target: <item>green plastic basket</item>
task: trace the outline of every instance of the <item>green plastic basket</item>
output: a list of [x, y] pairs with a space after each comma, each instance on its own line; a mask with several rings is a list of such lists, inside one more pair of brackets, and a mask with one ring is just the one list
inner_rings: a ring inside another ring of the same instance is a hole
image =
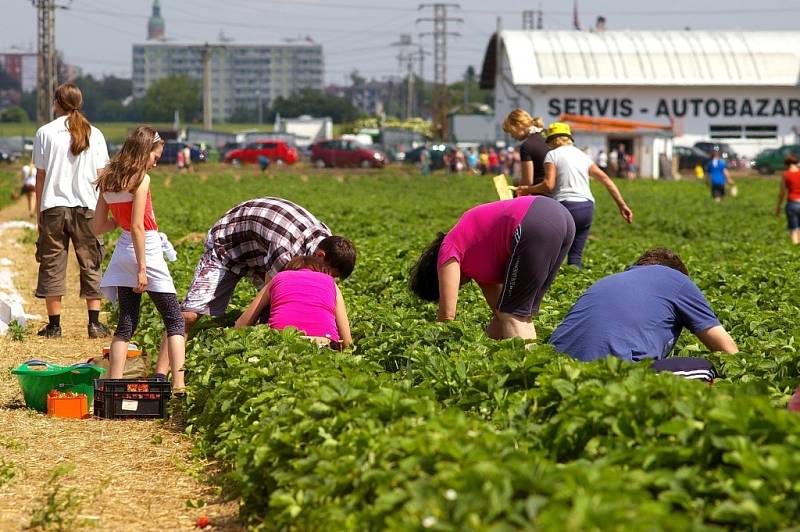
[[93, 404], [94, 386], [94, 380], [107, 370], [91, 364], [83, 363], [66, 366], [51, 364], [41, 360], [29, 360], [10, 371], [18, 378], [24, 397], [25, 402], [28, 407], [43, 413], [47, 412], [47, 397], [49, 392], [55, 389], [65, 392], [69, 391], [86, 394], [89, 405]]

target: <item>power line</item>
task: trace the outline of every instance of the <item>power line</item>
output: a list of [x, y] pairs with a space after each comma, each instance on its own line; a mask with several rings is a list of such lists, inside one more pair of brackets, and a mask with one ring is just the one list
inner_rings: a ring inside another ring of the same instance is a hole
[[420, 37], [432, 34], [434, 43], [434, 89], [432, 111], [435, 135], [441, 140], [447, 140], [448, 134], [448, 126], [449, 98], [447, 84], [447, 36], [461, 36], [456, 32], [447, 31], [448, 22], [463, 23], [463, 19], [459, 17], [449, 17], [448, 8], [460, 9], [460, 5], [452, 3], [435, 3], [431, 4], [420, 4], [418, 10], [431, 9], [433, 13], [432, 17], [417, 18], [417, 22], [432, 22], [434, 31], [420, 33]]

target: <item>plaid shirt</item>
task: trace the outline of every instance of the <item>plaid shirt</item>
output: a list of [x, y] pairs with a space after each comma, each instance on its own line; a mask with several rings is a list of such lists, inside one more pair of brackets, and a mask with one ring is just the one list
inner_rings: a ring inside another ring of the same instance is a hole
[[265, 274], [273, 276], [294, 256], [313, 254], [322, 240], [331, 234], [329, 228], [303, 208], [284, 199], [267, 197], [247, 201], [231, 209], [210, 229], [206, 243], [206, 250], [213, 250], [229, 270], [238, 275], [249, 275], [258, 288], [263, 287]]

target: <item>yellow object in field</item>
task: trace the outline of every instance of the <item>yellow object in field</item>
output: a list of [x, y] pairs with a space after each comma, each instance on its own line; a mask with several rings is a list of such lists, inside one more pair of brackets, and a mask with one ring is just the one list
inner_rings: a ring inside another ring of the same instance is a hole
[[513, 190], [515, 190], [515, 187], [509, 186], [505, 174], [500, 174], [493, 177], [493, 182], [500, 200], [504, 200], [509, 199], [514, 199]]
[[699, 179], [703, 179], [705, 177], [704, 170], [702, 166], [698, 164], [699, 165], [696, 165], [694, 170], [695, 170], [696, 177]]

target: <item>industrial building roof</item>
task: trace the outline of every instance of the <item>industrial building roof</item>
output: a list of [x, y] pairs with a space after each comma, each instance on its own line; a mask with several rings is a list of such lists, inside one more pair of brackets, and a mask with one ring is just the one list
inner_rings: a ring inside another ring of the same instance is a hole
[[[537, 30], [533, 31], [504, 31], [500, 33], [502, 50], [510, 66], [512, 82], [516, 85], [597, 85], [620, 86], [630, 85], [713, 86], [798, 86], [800, 79], [800, 32], [780, 31], [606, 31], [602, 32]], [[496, 34], [487, 47], [481, 80], [482, 87], [494, 85]]]

